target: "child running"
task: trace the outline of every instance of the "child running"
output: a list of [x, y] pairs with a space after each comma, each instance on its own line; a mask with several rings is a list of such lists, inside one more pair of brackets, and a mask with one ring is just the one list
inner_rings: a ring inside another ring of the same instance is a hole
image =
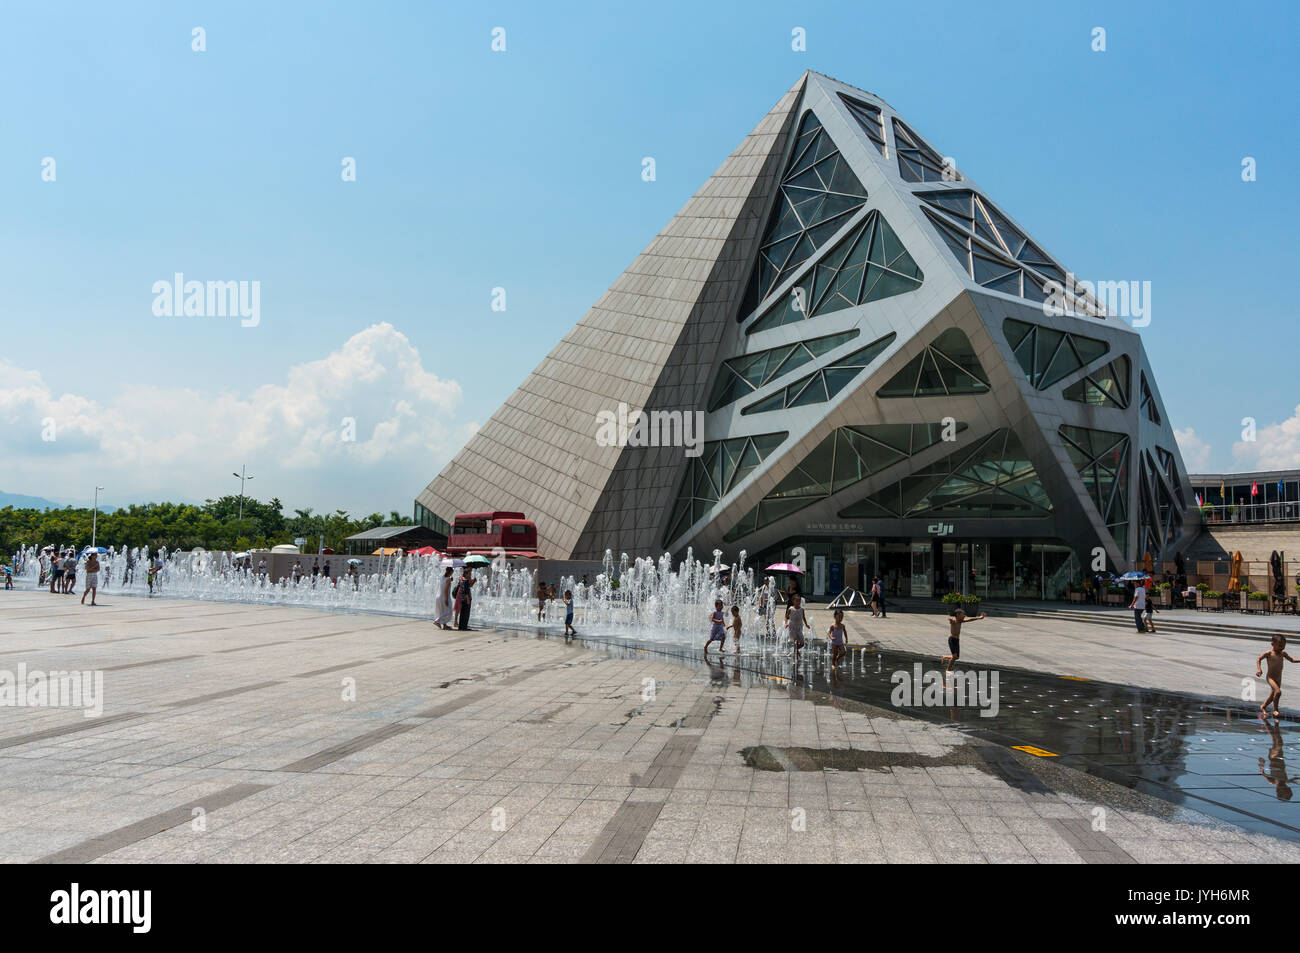
[[574, 602], [571, 590], [565, 589], [564, 594], [565, 616], [565, 633], [566, 643], [571, 637], [576, 636], [576, 631], [572, 625], [574, 616]]
[[707, 657], [709, 647], [714, 640], [718, 641], [721, 648], [725, 648], [726, 631], [725, 624], [725, 615], [723, 611], [723, 602], [720, 598], [715, 603], [715, 609], [710, 615], [710, 632], [704, 648], [704, 653]]
[[1274, 635], [1271, 642], [1271, 649], [1260, 655], [1257, 661], [1256, 678], [1261, 677], [1263, 660], [1268, 658], [1267, 680], [1271, 690], [1261, 707], [1261, 717], [1267, 716], [1270, 703], [1272, 707], [1271, 715], [1275, 718], [1280, 717], [1280, 704], [1282, 673], [1284, 661], [1297, 661], [1285, 652], [1286, 640], [1283, 635]]
[[949, 617], [950, 631], [948, 642], [950, 653], [941, 657], [946, 675], [958, 659], [960, 654], [960, 636], [963, 623], [968, 623], [985, 619], [987, 614], [982, 613], [978, 616], [968, 617], [963, 609], [959, 608]]
[[726, 627], [733, 631], [734, 645], [734, 652], [739, 653], [740, 649], [742, 623], [739, 605], [733, 605], [731, 608], [731, 623]]
[[834, 621], [828, 629], [828, 637], [831, 647], [831, 666], [836, 668], [845, 655], [847, 644], [847, 636], [846, 629], [843, 623], [843, 611], [837, 608], [834, 613]]
[[790, 596], [790, 600], [785, 613], [785, 620], [788, 636], [794, 648], [794, 661], [797, 666], [800, 653], [805, 643], [803, 632], [805, 627], [809, 624], [799, 593], [794, 591]]

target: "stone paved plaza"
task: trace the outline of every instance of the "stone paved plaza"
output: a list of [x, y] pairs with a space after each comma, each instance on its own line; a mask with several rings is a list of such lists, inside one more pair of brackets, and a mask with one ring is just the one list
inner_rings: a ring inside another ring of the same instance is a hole
[[[6, 669], [103, 670], [105, 703], [98, 719], [67, 708], [0, 707], [0, 859], [10, 862], [1052, 862], [1296, 862], [1300, 846], [1236, 828], [940, 725], [729, 669], [716, 672], [649, 653], [565, 645], [561, 638], [493, 631], [443, 632], [418, 619], [106, 595], [96, 610], [44, 592], [0, 592], [0, 649]], [[991, 619], [971, 633], [970, 648], [1075, 675], [1104, 676], [1120, 666], [1135, 680], [1210, 693], [1260, 650], [1251, 642], [1177, 636], [1178, 662], [1154, 642], [1137, 655], [1124, 630]], [[876, 637], [936, 650], [943, 644], [942, 617], [895, 614], [886, 623], [854, 617]], [[1105, 831], [1092, 829], [1098, 807], [1105, 811]]]

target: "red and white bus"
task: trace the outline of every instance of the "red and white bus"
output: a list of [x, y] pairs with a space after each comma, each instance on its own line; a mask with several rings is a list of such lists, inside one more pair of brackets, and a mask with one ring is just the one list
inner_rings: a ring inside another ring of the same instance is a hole
[[449, 555], [462, 557], [473, 554], [492, 556], [503, 553], [507, 556], [537, 557], [537, 531], [534, 523], [526, 519], [522, 512], [492, 511], [488, 512], [456, 514], [447, 538], [446, 550]]

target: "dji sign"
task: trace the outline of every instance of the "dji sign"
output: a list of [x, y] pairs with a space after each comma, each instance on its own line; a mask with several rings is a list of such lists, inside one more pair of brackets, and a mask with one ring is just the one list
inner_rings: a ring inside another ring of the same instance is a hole
[[954, 524], [935, 523], [928, 526], [927, 531], [930, 535], [935, 536], [942, 537], [951, 535], [955, 532], [955, 528]]

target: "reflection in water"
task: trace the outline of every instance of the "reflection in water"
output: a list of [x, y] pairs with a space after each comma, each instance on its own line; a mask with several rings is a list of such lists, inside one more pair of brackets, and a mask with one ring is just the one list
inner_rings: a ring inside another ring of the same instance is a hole
[[[743, 685], [787, 692], [793, 698], [834, 705], [850, 700], [961, 728], [964, 732], [1006, 745], [1029, 745], [1058, 755], [1053, 761], [1253, 830], [1300, 841], [1300, 815], [1294, 807], [1284, 760], [1285, 745], [1298, 728], [1285, 718], [1277, 725], [1262, 726], [1246, 705], [1095, 681], [1069, 679], [1034, 671], [999, 669], [996, 715], [982, 719], [979, 702], [954, 706], [946, 696], [936, 705], [895, 706], [891, 694], [895, 672], [911, 672], [918, 661], [925, 671], [939, 670], [937, 658], [855, 645], [838, 669], [832, 669], [824, 643], [811, 642], [797, 661], [779, 651], [730, 652], [703, 667], [698, 654], [689, 647], [623, 638], [589, 637], [583, 640], [626, 658], [666, 655], [698, 670], [707, 669], [712, 685]], [[963, 665], [964, 672], [992, 672], [981, 666]]]
[[1276, 795], [1279, 800], [1289, 801], [1293, 798], [1289, 783], [1300, 778], [1287, 778], [1286, 767], [1283, 753], [1284, 745], [1280, 727], [1270, 722], [1265, 723], [1271, 735], [1272, 743], [1268, 754], [1269, 772], [1265, 773], [1265, 758], [1258, 758], [1259, 773], [1275, 788]]

